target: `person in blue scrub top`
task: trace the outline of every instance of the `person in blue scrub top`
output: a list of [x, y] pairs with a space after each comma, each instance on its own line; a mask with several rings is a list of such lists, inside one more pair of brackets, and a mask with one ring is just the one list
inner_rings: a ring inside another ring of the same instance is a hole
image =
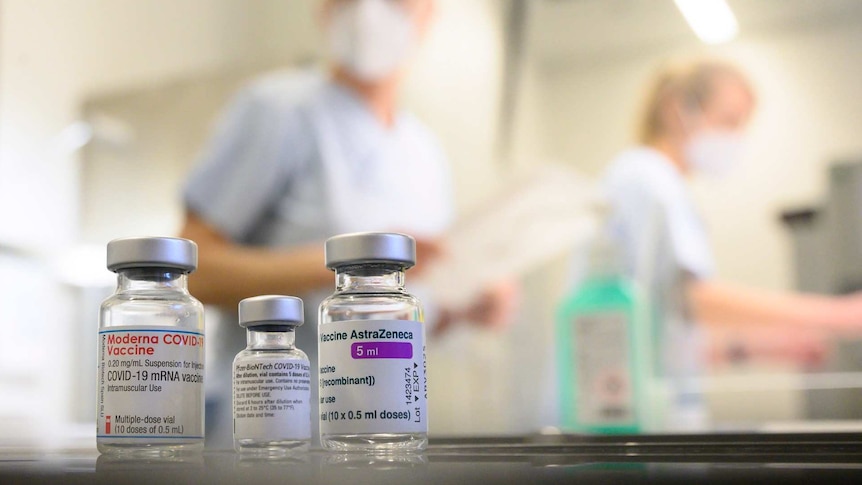
[[[261, 294], [302, 295], [306, 305], [306, 323], [297, 330], [297, 346], [309, 354], [312, 362], [312, 422], [316, 441], [317, 415], [316, 357], [317, 305], [333, 289], [334, 275], [324, 267], [323, 241], [332, 235], [361, 231], [401, 231], [416, 237], [418, 266], [410, 272], [414, 276], [440, 253], [439, 237], [453, 220], [452, 186], [445, 155], [433, 133], [411, 114], [399, 108], [397, 100], [409, 61], [429, 29], [435, 5], [434, 0], [332, 0], [324, 2], [322, 16], [332, 60], [331, 72], [276, 72], [253, 82], [236, 96], [184, 188], [184, 199], [187, 212], [182, 236], [198, 242], [200, 266], [191, 282], [191, 290], [202, 302], [234, 310], [240, 299]], [[230, 447], [230, 364], [234, 355], [245, 346], [244, 332], [231, 320], [220, 326], [216, 361], [211, 366], [210, 394], [222, 397], [208, 400], [208, 446]], [[502, 326], [511, 312], [505, 290], [491, 289], [465, 310], [435, 309], [432, 298], [425, 299], [430, 324], [444, 328], [457, 321]]]
[[821, 333], [858, 332], [862, 327], [862, 296], [834, 297], [765, 291], [718, 280], [707, 229], [689, 193], [688, 180], [692, 177], [722, 177], [738, 163], [742, 152], [745, 131], [755, 106], [755, 94], [748, 79], [738, 68], [721, 60], [704, 59], [668, 66], [660, 72], [647, 97], [639, 128], [639, 144], [619, 154], [607, 168], [603, 181], [612, 209], [609, 232], [614, 236], [623, 251], [628, 272], [646, 285], [661, 325], [662, 345], [659, 349], [659, 368], [673, 376], [686, 376], [698, 371], [703, 353], [699, 336], [704, 328], [719, 332], [730, 329], [742, 336], [755, 334], [762, 338], [750, 340], [751, 351], [805, 357], [808, 349], [814, 349]]

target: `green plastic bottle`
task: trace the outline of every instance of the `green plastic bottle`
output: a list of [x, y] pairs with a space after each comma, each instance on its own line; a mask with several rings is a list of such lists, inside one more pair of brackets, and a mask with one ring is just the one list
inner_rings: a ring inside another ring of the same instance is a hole
[[639, 293], [633, 280], [623, 273], [617, 251], [609, 238], [603, 236], [594, 244], [586, 276], [562, 302], [558, 311], [556, 333], [561, 416], [563, 429], [567, 431], [608, 434], [633, 434], [643, 431], [645, 381], [647, 376], [644, 358], [647, 342], [643, 339], [642, 309], [639, 303]]

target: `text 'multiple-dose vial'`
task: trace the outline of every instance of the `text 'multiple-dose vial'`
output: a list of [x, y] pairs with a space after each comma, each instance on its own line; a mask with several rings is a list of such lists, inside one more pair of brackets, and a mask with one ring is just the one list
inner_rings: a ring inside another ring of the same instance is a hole
[[117, 290], [101, 304], [97, 350], [97, 447], [101, 453], [119, 454], [123, 453], [164, 455], [202, 451], [204, 443], [204, 316], [202, 304], [188, 293], [187, 276], [197, 267], [197, 245], [186, 239], [162, 237], [138, 237], [112, 240], [107, 247], [107, 267], [118, 274]]

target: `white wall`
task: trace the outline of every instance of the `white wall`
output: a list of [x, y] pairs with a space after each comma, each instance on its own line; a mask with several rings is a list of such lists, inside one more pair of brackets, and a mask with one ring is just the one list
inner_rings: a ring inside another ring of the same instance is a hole
[[450, 158], [458, 207], [463, 211], [477, 204], [493, 190], [498, 167], [494, 152], [498, 127], [503, 65], [502, 2], [491, 0], [475, 0], [468, 2], [456, 0], [438, 0], [437, 5], [437, 18], [413, 67], [403, 95], [407, 105], [437, 134]]
[[297, 52], [311, 50], [317, 39], [308, 33], [314, 25], [307, 21], [315, 2], [281, 2], [277, 0], [191, 0], [180, 2], [161, 0], [142, 2], [135, 0], [81, 0], [66, 2], [59, 0], [3, 0], [0, 23], [0, 75], [0, 202], [4, 208], [17, 204], [18, 210], [0, 212], [0, 241], [27, 246], [57, 247], [74, 240], [77, 232], [77, 203], [78, 169], [75, 158], [54, 149], [59, 132], [80, 117], [81, 104], [89, 96], [156, 85], [234, 68], [284, 59]]
[[75, 238], [77, 215], [77, 168], [74, 159], [50, 148], [57, 135], [77, 117], [83, 97], [91, 93], [151, 83], [236, 62], [248, 51], [247, 13], [239, 0], [173, 2], [165, 0], [152, 2], [88, 0], [69, 2], [54, 0], [4, 0], [0, 22], [0, 141], [0, 202], [4, 207], [19, 206], [17, 211], [3, 211], [0, 221], [0, 239], [25, 245], [54, 246], [69, 242]]
[[[745, 33], [737, 40], [712, 52], [736, 61], [752, 76], [759, 95], [759, 109], [751, 128], [749, 154], [743, 165], [726, 180], [712, 183], [695, 182], [694, 193], [710, 230], [721, 278], [777, 289], [794, 286], [789, 241], [777, 218], [780, 210], [818, 201], [825, 187], [825, 168], [837, 157], [862, 154], [862, 64], [855, 61], [862, 56], [862, 31], [855, 22], [844, 21], [797, 29], [773, 29], [766, 34]], [[558, 61], [540, 66], [541, 106], [547, 122], [542, 145], [549, 156], [561, 158], [595, 175], [621, 149], [631, 143], [635, 115], [645, 86], [658, 62], [669, 56], [689, 55], [707, 51], [695, 43], [681, 43], [669, 49], [640, 49], [634, 53], [583, 63]]]

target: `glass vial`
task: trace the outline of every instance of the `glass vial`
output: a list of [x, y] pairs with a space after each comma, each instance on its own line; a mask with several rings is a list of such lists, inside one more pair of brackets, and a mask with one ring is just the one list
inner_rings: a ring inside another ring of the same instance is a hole
[[98, 335], [97, 380], [97, 448], [102, 453], [136, 453], [162, 455], [202, 451], [204, 443], [204, 327], [203, 306], [188, 293], [187, 276], [197, 267], [197, 247], [194, 242], [180, 238], [145, 237], [112, 240], [107, 247], [107, 268], [119, 274], [116, 292], [102, 303]]
[[382, 453], [420, 451], [427, 446], [427, 394], [424, 323], [421, 303], [405, 290], [405, 270], [415, 265], [415, 240], [410, 236], [394, 233], [358, 233], [333, 237], [325, 242], [326, 266], [336, 272], [336, 291], [320, 304], [318, 338], [320, 402], [320, 437], [323, 448], [335, 451]]
[[277, 456], [308, 449], [311, 436], [310, 387], [310, 363], [307, 355], [295, 347], [295, 328], [303, 324], [303, 304], [301, 299], [288, 296], [269, 295], [244, 299], [239, 304], [239, 324], [247, 329], [247, 348], [236, 355], [233, 364], [233, 394], [234, 446], [236, 451], [243, 454]]

